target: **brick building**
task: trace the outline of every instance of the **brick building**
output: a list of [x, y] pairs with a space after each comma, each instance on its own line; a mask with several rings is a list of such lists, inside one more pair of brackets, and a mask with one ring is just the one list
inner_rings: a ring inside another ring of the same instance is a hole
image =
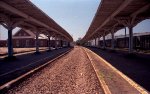
[[[35, 47], [35, 34], [29, 30], [21, 29], [19, 31], [14, 34], [12, 38], [13, 40], [13, 47], [23, 48], [26, 47], [26, 48], [31, 47]], [[46, 36], [41, 34], [39, 36], [39, 46], [42, 47], [47, 47], [48, 45], [48, 41]]]

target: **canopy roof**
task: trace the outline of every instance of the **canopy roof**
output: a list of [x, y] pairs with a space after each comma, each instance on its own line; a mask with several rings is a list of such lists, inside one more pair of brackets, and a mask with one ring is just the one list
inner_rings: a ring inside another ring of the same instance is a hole
[[82, 40], [85, 41], [105, 35], [109, 34], [112, 29], [114, 28], [115, 32], [118, 30], [128, 26], [125, 22], [130, 23], [127, 21], [131, 21], [131, 24], [134, 26], [138, 23], [145, 19], [146, 19], [150, 18], [150, 1], [148, 0], [102, 0], [100, 4], [93, 20], [86, 34]]
[[38, 31], [42, 31], [44, 30], [50, 33], [51, 34], [52, 32], [63, 37], [67, 40], [69, 41], [73, 41], [73, 40], [69, 33], [67, 32], [52, 19], [48, 16], [42, 11], [38, 8], [32, 3], [28, 0], [1, 0], [0, 3], [0, 22], [2, 23], [6, 21], [5, 17], [10, 17], [12, 21], [18, 21], [19, 24], [17, 26], [22, 28], [31, 29], [35, 29], [35, 27], [36, 27]]

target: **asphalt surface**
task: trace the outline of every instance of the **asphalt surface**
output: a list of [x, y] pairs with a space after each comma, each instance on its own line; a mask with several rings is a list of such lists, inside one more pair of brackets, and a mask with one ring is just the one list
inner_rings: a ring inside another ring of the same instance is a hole
[[116, 68], [122, 72], [137, 83], [149, 91], [150, 91], [150, 55], [144, 55], [140, 54], [130, 55], [124, 52], [118, 52], [120, 51], [114, 52], [109, 51], [111, 50], [103, 50], [98, 48], [88, 47], [89, 49], [93, 51], [97, 54], [103, 58]]
[[[49, 52], [45, 51], [42, 51], [42, 52], [38, 54], [32, 53], [25, 54], [17, 56], [15, 57], [18, 59], [11, 61], [6, 61], [3, 59], [0, 60], [0, 85], [1, 85], [9, 81], [10, 80], [15, 78], [31, 70], [32, 69], [37, 67], [56, 57], [60, 54], [70, 49], [71, 48], [63, 48], [61, 49], [53, 50]], [[42, 59], [46, 57], [50, 57], [48, 59], [40, 61]], [[37, 62], [38, 61], [40, 62]], [[28, 67], [25, 67], [26, 66]]]

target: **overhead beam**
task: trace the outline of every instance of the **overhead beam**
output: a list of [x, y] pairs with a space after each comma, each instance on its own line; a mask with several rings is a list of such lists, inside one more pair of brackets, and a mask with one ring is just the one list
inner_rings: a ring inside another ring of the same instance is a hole
[[64, 36], [70, 40], [70, 38], [63, 34], [64, 33], [59, 32], [56, 30], [45, 24], [40, 21], [39, 21], [36, 19], [30, 16], [15, 8], [2, 1], [0, 1], [0, 7], [1, 7], [7, 10], [20, 16], [26, 19], [36, 23], [39, 25], [51, 30]]
[[140, 13], [148, 9], [149, 7], [150, 9], [150, 3], [148, 4], [143, 7], [139, 9], [135, 12], [130, 15], [131, 17], [135, 17], [136, 16]]
[[112, 13], [103, 23], [103, 24], [100, 25], [88, 38], [92, 36], [94, 34], [99, 30], [106, 24], [111, 20], [121, 11], [126, 7], [128, 6], [126, 5], [128, 5], [134, 0], [124, 0], [124, 2], [119, 6], [117, 10]]

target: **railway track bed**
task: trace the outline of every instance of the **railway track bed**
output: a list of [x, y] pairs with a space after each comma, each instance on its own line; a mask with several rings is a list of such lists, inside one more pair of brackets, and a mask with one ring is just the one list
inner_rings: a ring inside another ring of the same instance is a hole
[[132, 86], [132, 84], [136, 84], [137, 83], [129, 83], [127, 80], [129, 79], [124, 79], [118, 72], [118, 70], [115, 70], [92, 52], [88, 49], [79, 47], [75, 47], [72, 51], [60, 58], [52, 62], [49, 65], [35, 73], [24, 81], [18, 85], [17, 85], [6, 92], [4, 93], [9, 94], [121, 94], [138, 94], [142, 93], [144, 94], [148, 94], [147, 91], [138, 85], [136, 86]]

